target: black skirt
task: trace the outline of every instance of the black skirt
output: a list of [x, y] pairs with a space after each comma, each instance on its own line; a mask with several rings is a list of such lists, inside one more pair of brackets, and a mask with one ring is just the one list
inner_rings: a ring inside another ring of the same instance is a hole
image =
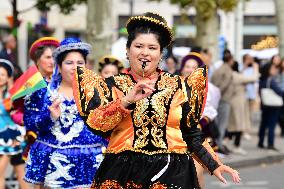
[[148, 189], [199, 189], [198, 179], [197, 181], [196, 171], [192, 157], [187, 154], [166, 154], [148, 155], [141, 153], [127, 151], [117, 154], [107, 154], [105, 157], [96, 174], [92, 188], [97, 189]]

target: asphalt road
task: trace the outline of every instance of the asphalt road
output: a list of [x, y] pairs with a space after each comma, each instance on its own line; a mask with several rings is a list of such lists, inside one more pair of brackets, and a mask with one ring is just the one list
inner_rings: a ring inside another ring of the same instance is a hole
[[238, 184], [235, 184], [230, 181], [230, 178], [226, 177], [228, 182], [226, 185], [219, 182], [214, 176], [206, 175], [205, 178], [206, 185], [205, 188], [208, 189], [263, 189], [284, 189], [284, 162], [280, 163], [270, 165], [264, 164], [256, 167], [251, 167], [239, 169], [240, 174], [242, 179], [242, 182]]

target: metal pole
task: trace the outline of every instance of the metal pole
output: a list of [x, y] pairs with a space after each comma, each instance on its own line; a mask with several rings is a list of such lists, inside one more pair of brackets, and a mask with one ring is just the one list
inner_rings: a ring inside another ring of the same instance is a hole
[[134, 4], [134, 0], [129, 0], [130, 10], [130, 16], [133, 16], [133, 10]]
[[18, 31], [18, 17], [17, 4], [17, 0], [13, 0], [12, 2], [13, 14], [13, 24], [12, 31], [16, 33], [14, 33], [15, 35], [16, 43], [16, 47], [15, 51], [16, 55], [14, 56], [16, 56], [16, 60], [15, 64], [18, 64], [18, 36], [17, 31], [18, 33], [17, 29]]

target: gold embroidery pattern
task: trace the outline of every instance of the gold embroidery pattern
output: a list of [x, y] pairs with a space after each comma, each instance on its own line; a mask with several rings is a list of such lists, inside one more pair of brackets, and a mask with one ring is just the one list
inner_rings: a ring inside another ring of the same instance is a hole
[[139, 137], [135, 140], [134, 144], [134, 148], [141, 148], [145, 147], [148, 143], [148, 141], [147, 137], [149, 134], [149, 130], [146, 126], [150, 123], [150, 120], [147, 114], [150, 112], [147, 111], [149, 104], [149, 100], [146, 98], [144, 98], [136, 103], [136, 107], [133, 114], [134, 125], [139, 128], [135, 134]]
[[141, 189], [143, 188], [142, 184], [136, 184], [132, 181], [129, 181], [125, 184], [127, 185], [123, 187], [115, 180], [105, 180], [102, 184], [98, 184], [94, 183], [92, 184], [91, 189], [124, 189], [122, 188], [127, 189]]
[[150, 185], [150, 189], [167, 189], [168, 187], [164, 184], [159, 183], [161, 182], [158, 182], [154, 183], [151, 187]]
[[106, 83], [104, 81], [99, 75], [88, 69], [83, 68], [79, 68], [83, 70], [83, 73], [78, 76], [81, 78], [81, 82], [80, 83], [82, 95], [81, 100], [85, 98], [85, 112], [90, 101], [94, 95], [94, 90], [95, 88], [98, 92], [100, 97], [101, 103], [101, 105], [108, 103], [107, 97], [111, 96], [110, 95], [110, 92], [108, 88]]
[[114, 128], [122, 119], [130, 114], [130, 112], [122, 107], [121, 105], [121, 101], [120, 100], [116, 100], [105, 105], [99, 107], [94, 110], [91, 110], [89, 117], [88, 115], [87, 123], [90, 127], [96, 130], [104, 131], [105, 132]]
[[151, 141], [154, 146], [160, 148], [167, 148], [166, 142], [162, 140], [164, 134], [162, 129], [159, 129], [159, 127], [164, 127], [166, 123], [166, 107], [169, 103], [170, 99], [177, 89], [178, 85], [178, 77], [171, 77], [171, 75], [167, 73], [166, 73], [161, 76], [161, 80], [158, 83], [158, 90], [163, 90], [153, 95], [153, 96], [151, 100], [151, 104], [154, 110], [155, 111], [152, 111], [153, 115], [151, 118], [151, 123], [153, 126], [151, 130], [151, 134], [153, 138]]
[[113, 180], [106, 180], [102, 183], [100, 184], [96, 184], [94, 181], [91, 187], [91, 189], [123, 189], [122, 185], [121, 187], [120, 185], [117, 181]]
[[115, 76], [114, 75], [114, 79], [117, 87], [125, 93], [128, 93], [134, 86], [135, 85], [131, 79], [129, 75], [121, 75], [123, 74]]
[[[199, 68], [190, 75], [186, 81], [188, 85], [191, 89], [191, 91], [189, 99], [189, 104], [191, 108], [191, 109], [188, 115], [187, 116], [187, 123], [190, 128], [191, 122], [192, 119], [195, 123], [197, 123], [199, 122], [200, 115], [202, 111], [203, 101], [206, 94], [206, 91], [207, 79], [206, 75], [204, 77], [204, 69], [206, 69], [206, 73], [207, 73], [207, 67], [205, 68]], [[198, 112], [195, 111], [197, 110]]]
[[187, 147], [186, 147], [179, 149], [172, 149], [170, 150], [166, 149], [151, 151], [144, 150], [138, 149], [134, 149], [130, 147], [131, 148], [123, 148], [118, 150], [108, 149], [107, 148], [106, 153], [118, 154], [124, 151], [131, 151], [145, 154], [149, 155], [162, 154], [168, 154], [172, 153], [177, 154], [186, 154], [188, 150]]

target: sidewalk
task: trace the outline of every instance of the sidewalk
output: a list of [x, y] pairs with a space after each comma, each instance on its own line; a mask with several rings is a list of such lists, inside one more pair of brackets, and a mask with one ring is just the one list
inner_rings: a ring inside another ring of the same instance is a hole
[[[279, 137], [279, 128], [277, 125], [275, 140], [275, 147], [281, 151], [277, 152], [265, 149], [261, 149], [257, 148], [258, 138], [257, 134], [258, 128], [259, 127], [253, 127], [251, 135], [252, 136], [251, 140], [248, 140], [242, 139], [241, 144], [242, 148], [248, 152], [248, 154], [244, 156], [231, 153], [231, 154], [221, 159], [225, 164], [230, 166], [234, 168], [237, 168], [251, 166], [256, 166], [262, 164], [270, 164], [275, 162], [279, 162], [283, 160], [284, 160], [284, 138]], [[229, 149], [233, 145], [228, 145]], [[267, 139], [266, 137], [265, 144], [266, 146]]]

